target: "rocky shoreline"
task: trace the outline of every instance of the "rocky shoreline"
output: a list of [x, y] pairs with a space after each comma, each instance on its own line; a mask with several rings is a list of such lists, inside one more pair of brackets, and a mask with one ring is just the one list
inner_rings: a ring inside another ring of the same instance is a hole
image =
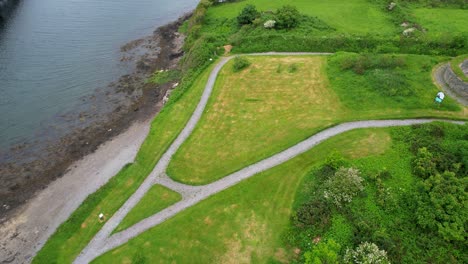
[[[176, 21], [156, 29], [152, 35], [141, 39], [135, 40], [121, 47], [123, 61], [134, 64], [134, 70], [131, 74], [122, 76], [118, 81], [110, 84], [107, 89], [89, 97], [87, 100], [94, 100], [96, 105], [101, 107], [104, 105], [110, 108], [106, 114], [97, 114], [95, 108], [72, 114], [66, 118], [81, 125], [73, 129], [65, 136], [56, 141], [49, 144], [41, 150], [29, 153], [27, 144], [19, 145], [9, 151], [8, 156], [0, 167], [0, 180], [2, 184], [0, 188], [0, 224], [12, 217], [39, 191], [46, 188], [50, 183], [64, 175], [74, 162], [95, 151], [100, 145], [118, 135], [130, 127], [133, 123], [153, 117], [161, 108], [163, 99], [167, 91], [172, 88], [172, 83], [158, 85], [146, 82], [147, 78], [155, 71], [161, 69], [169, 69], [177, 67], [178, 62], [183, 54], [181, 50], [184, 38], [177, 30], [182, 23], [189, 18], [191, 14], [186, 14]], [[110, 107], [106, 105], [113, 100]]]

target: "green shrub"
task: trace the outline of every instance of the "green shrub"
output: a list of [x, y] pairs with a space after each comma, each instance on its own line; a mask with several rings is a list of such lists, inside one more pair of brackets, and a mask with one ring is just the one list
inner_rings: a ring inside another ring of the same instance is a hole
[[365, 242], [360, 244], [357, 248], [353, 250], [347, 249], [344, 258], [344, 263], [349, 264], [366, 264], [364, 263], [373, 264], [388, 264], [390, 263], [387, 257], [387, 253], [383, 250], [380, 250], [377, 245], [369, 242]]
[[297, 226], [313, 226], [316, 228], [322, 229], [329, 225], [330, 223], [331, 212], [330, 208], [326, 202], [321, 199], [317, 197], [312, 199], [310, 201], [303, 204], [296, 210], [296, 213], [294, 218]]
[[159, 84], [163, 84], [180, 79], [181, 75], [181, 72], [178, 70], [168, 70], [164, 71], [160, 70], [162, 71], [157, 71], [152, 75], [148, 81], [152, 83]]
[[421, 147], [423, 148], [419, 148], [416, 156], [413, 160], [412, 164], [413, 172], [416, 176], [423, 178], [421, 179], [426, 179], [430, 177], [431, 175], [435, 175], [437, 173], [436, 166], [433, 155], [426, 147]]
[[248, 24], [252, 24], [252, 23], [260, 14], [254, 5], [249, 5], [245, 6], [237, 17], [237, 21], [240, 26]]
[[356, 195], [364, 189], [363, 182], [362, 184], [363, 179], [360, 177], [360, 173], [358, 169], [352, 168], [344, 168], [342, 167], [331, 177], [325, 181], [324, 188], [324, 198], [329, 201], [337, 207], [341, 207], [346, 204], [351, 202]]
[[298, 69], [298, 65], [294, 63], [292, 65], [291, 63], [288, 67], [288, 72], [291, 73], [295, 73]]
[[234, 58], [233, 67], [233, 72], [238, 72], [246, 68], [251, 65], [251, 62], [246, 58], [242, 56], [237, 56]]
[[418, 224], [424, 228], [437, 231], [440, 236], [447, 241], [465, 241], [467, 236], [465, 230], [466, 222], [468, 218], [468, 211], [466, 207], [468, 200], [468, 176], [457, 178], [454, 172], [445, 172], [430, 177], [419, 187], [420, 191], [418, 205], [416, 213]]
[[296, 7], [288, 5], [282, 6], [284, 7], [279, 8], [275, 14], [276, 19], [276, 27], [279, 29], [290, 29], [295, 27], [298, 25], [300, 17], [301, 16], [299, 12]]
[[190, 50], [186, 53], [181, 61], [182, 71], [185, 72], [189, 70], [189, 69], [193, 69], [201, 67], [204, 65], [209, 63], [212, 58], [216, 55], [215, 53], [216, 49], [213, 43], [211, 43], [208, 36], [203, 36], [196, 40]]
[[314, 246], [312, 250], [305, 253], [304, 255], [306, 264], [319, 264], [323, 263], [328, 264], [336, 264], [340, 263], [339, 260], [339, 253], [341, 246], [332, 239], [330, 239], [325, 242], [320, 242], [315, 246]]

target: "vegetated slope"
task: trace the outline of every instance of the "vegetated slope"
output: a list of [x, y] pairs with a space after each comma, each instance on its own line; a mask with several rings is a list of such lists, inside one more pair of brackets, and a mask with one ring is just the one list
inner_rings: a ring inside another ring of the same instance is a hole
[[462, 81], [467, 82], [468, 82], [468, 76], [466, 76], [461, 67], [461, 65], [463, 62], [468, 60], [468, 54], [463, 54], [465, 55], [456, 56], [458, 57], [452, 59], [452, 61], [450, 61], [450, 65], [453, 71]]
[[[334, 259], [339, 262], [364, 242], [374, 243], [380, 250], [385, 251], [391, 263], [464, 263], [467, 259], [466, 232], [467, 216], [468, 158], [468, 126], [438, 123], [388, 129], [392, 138], [391, 148], [380, 155], [373, 155], [356, 159], [344, 159], [335, 155], [322, 165], [315, 168], [304, 179], [295, 198], [291, 229], [287, 236], [290, 246], [300, 248], [303, 253], [296, 259], [310, 263], [319, 260], [326, 263]], [[343, 168], [353, 168], [361, 173], [353, 176], [334, 176]], [[361, 189], [350, 192], [355, 184], [360, 185]], [[373, 251], [374, 257], [379, 252]]]
[[108, 220], [113, 215], [135, 191], [152, 170], [161, 156], [183, 128], [190, 117], [197, 104], [205, 86], [211, 68], [201, 67], [199, 71], [187, 74], [178, 89], [174, 91], [169, 102], [165, 106], [163, 110], [159, 113], [153, 122], [149, 134], [138, 153], [135, 162], [126, 166], [104, 186], [88, 197], [72, 215], [57, 230], [33, 259], [33, 263], [71, 263], [103, 225], [97, 217], [102, 211]]
[[[466, 28], [466, 6], [445, 2], [439, 2], [437, 8], [429, 1], [409, 2], [400, 0], [394, 8], [389, 8], [389, 2], [381, 0], [322, 1], [314, 0], [278, 1], [249, 0], [223, 3], [204, 1], [196, 13], [197, 23], [192, 25], [188, 40], [192, 44], [196, 39], [214, 51], [216, 47], [228, 44], [234, 45], [233, 51], [243, 53], [269, 51], [311, 51], [396, 52], [400, 53], [457, 55], [468, 52], [468, 34]], [[285, 4], [297, 9], [298, 13], [287, 12], [287, 19], [294, 22], [289, 27], [279, 26], [282, 19], [279, 15]], [[257, 12], [246, 21], [239, 24], [238, 18], [245, 7], [251, 5], [255, 6]], [[265, 27], [266, 21], [274, 21], [273, 26]]]

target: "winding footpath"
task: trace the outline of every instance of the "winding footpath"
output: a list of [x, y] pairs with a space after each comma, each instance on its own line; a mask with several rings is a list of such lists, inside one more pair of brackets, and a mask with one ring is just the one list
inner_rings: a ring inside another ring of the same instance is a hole
[[[192, 206], [203, 200], [244, 180], [287, 161], [309, 150], [316, 145], [325, 140], [341, 133], [358, 128], [401, 126], [426, 123], [438, 120], [437, 119], [382, 120], [361, 121], [345, 123], [332, 127], [312, 136], [305, 140], [287, 149], [268, 158], [246, 167], [219, 180], [203, 186], [192, 186], [175, 182], [166, 175], [166, 169], [172, 157], [179, 148], [192, 132], [202, 115], [213, 89], [217, 76], [221, 69], [232, 57], [225, 57], [213, 68], [200, 101], [190, 119], [178, 137], [160, 159], [154, 169], [138, 189], [126, 202], [106, 223], [75, 260], [75, 264], [88, 263], [97, 257], [123, 244], [149, 229], [161, 223], [187, 208]], [[149, 189], [155, 184], [159, 184], [178, 192], [183, 196], [181, 201], [145, 219], [121, 232], [111, 235], [112, 232], [130, 211], [142, 198]], [[272, 52], [266, 53], [248, 54], [251, 55], [326, 55], [330, 53], [281, 53]], [[460, 124], [465, 122], [439, 120]]]
[[[458, 90], [458, 92], [456, 88], [451, 86], [444, 77], [446, 72], [450, 69], [450, 65], [451, 64], [447, 63], [436, 68], [433, 72], [433, 79], [436, 85], [438, 86], [451, 97], [453, 98], [461, 104], [465, 106], [468, 106], [468, 97], [466, 96], [468, 91], [466, 83], [464, 85], [464, 92], [462, 92], [463, 87]], [[462, 82], [461, 79], [460, 82]]]

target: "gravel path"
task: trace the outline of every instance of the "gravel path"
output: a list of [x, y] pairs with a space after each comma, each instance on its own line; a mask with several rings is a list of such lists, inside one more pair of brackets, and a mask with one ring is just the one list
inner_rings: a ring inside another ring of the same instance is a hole
[[[172, 156], [192, 132], [204, 111], [206, 105], [211, 94], [217, 76], [222, 67], [233, 57], [224, 57], [215, 67], [211, 73], [200, 101], [192, 116], [184, 129], [162, 157], [151, 173], [139, 188], [127, 201], [107, 222], [76, 259], [73, 263], [88, 263], [100, 255], [121, 245], [145, 231], [161, 223], [187, 208], [192, 206], [212, 195], [217, 193], [261, 172], [276, 166], [305, 152], [324, 140], [339, 134], [353, 129], [362, 128], [378, 127], [401, 126], [426, 123], [435, 121], [435, 119], [386, 120], [359, 121], [341, 124], [323, 131], [271, 157], [256, 163], [212, 183], [201, 186], [192, 186], [179, 183], [172, 180], [165, 173]], [[111, 233], [128, 213], [154, 184], [160, 184], [180, 193], [183, 197], [181, 201], [145, 219], [125, 230], [111, 236]], [[281, 53], [271, 52], [251, 55], [327, 55], [330, 53]], [[464, 122], [446, 121], [460, 124]]]
[[445, 72], [450, 65], [448, 63], [439, 67], [433, 71], [433, 78], [436, 84], [445, 92], [451, 97], [458, 101], [459, 103], [463, 105], [468, 106], [468, 100], [465, 98], [460, 97], [459, 95], [455, 93], [451, 87], [449, 86], [445, 80], [444, 76]]

